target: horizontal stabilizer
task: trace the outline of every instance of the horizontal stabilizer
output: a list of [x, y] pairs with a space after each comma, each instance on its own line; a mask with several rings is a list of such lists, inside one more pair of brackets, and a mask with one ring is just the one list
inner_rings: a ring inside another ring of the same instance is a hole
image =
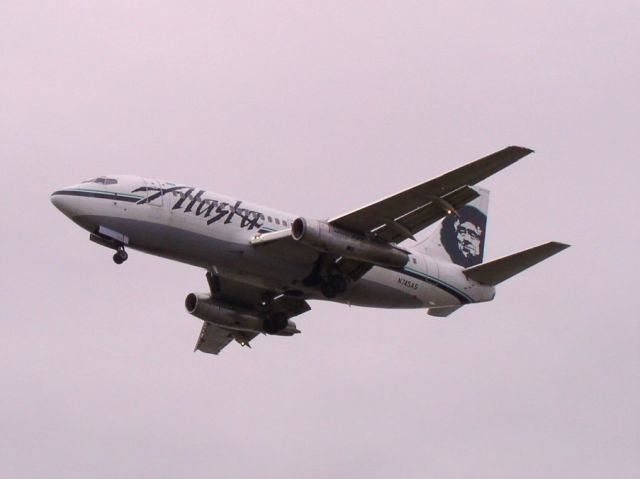
[[550, 242], [545, 244], [504, 257], [487, 263], [480, 264], [464, 270], [465, 275], [469, 278], [483, 284], [490, 285], [496, 285], [534, 265], [552, 256], [569, 247], [569, 245], [557, 242]]

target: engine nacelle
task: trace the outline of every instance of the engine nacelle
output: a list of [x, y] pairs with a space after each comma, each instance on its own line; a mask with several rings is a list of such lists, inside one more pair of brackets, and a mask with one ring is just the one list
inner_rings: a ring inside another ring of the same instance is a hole
[[397, 268], [405, 266], [409, 258], [407, 253], [391, 245], [373, 240], [350, 232], [318, 220], [302, 218], [297, 218], [292, 224], [292, 235], [293, 239], [320, 251], [382, 266]]
[[188, 312], [198, 318], [215, 324], [223, 328], [231, 330], [287, 336], [300, 333], [293, 321], [287, 319], [283, 313], [276, 313], [270, 316], [249, 309], [236, 306], [213, 298], [208, 294], [202, 294], [190, 293], [185, 300], [185, 306]]

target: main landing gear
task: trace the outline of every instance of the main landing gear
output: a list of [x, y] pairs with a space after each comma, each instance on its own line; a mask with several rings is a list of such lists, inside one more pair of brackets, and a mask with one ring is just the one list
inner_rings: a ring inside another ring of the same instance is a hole
[[344, 293], [348, 287], [348, 280], [339, 270], [336, 266], [334, 260], [331, 256], [324, 254], [320, 254], [317, 259], [311, 272], [307, 277], [302, 280], [302, 284], [307, 287], [318, 287], [323, 295], [328, 299], [334, 298], [338, 295]]
[[276, 334], [287, 326], [288, 322], [287, 316], [282, 312], [276, 312], [267, 315], [263, 321], [263, 328], [267, 334]]
[[275, 334], [286, 327], [288, 323], [288, 318], [283, 312], [273, 312], [272, 310], [274, 303], [274, 294], [270, 292], [264, 292], [261, 296], [260, 302], [257, 307], [258, 312], [263, 318], [263, 325], [264, 331], [268, 334]]
[[326, 298], [331, 299], [335, 297], [340, 294], [345, 292], [348, 286], [347, 281], [343, 275], [337, 274], [332, 274], [320, 284], [320, 289], [322, 293]]
[[121, 264], [128, 259], [128, 255], [123, 246], [119, 246], [116, 251], [116, 252], [113, 256], [113, 260], [117, 265]]

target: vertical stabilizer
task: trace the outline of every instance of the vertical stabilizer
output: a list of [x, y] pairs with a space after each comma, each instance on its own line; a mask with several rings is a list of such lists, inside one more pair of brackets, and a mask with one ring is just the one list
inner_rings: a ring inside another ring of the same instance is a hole
[[452, 262], [466, 268], [482, 263], [483, 259], [487, 225], [487, 219], [489, 199], [489, 190], [473, 187], [481, 195], [468, 204], [461, 207], [455, 212], [445, 217], [431, 235], [413, 248], [425, 253], [442, 261]]

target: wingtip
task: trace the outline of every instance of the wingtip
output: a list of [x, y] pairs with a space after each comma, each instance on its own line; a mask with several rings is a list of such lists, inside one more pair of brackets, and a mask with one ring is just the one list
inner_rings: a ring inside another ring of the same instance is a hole
[[536, 151], [530, 148], [516, 145], [512, 145], [506, 148], [509, 148], [507, 149], [517, 150], [521, 151], [524, 155], [527, 155], [535, 152]]
[[570, 247], [571, 245], [561, 242], [553, 241], [551, 241], [546, 244], [547, 247], [552, 249], [555, 252], [552, 254], [556, 254]]

